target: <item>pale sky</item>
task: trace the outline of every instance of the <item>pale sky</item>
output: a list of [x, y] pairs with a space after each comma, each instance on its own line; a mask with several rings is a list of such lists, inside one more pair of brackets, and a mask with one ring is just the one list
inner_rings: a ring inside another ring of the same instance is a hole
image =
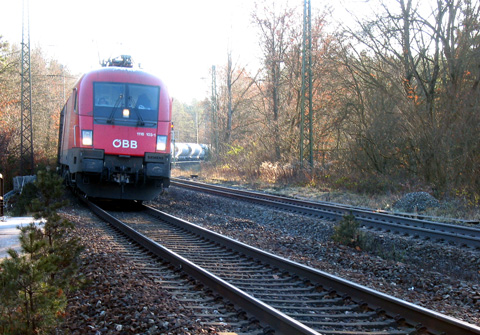
[[[193, 99], [200, 100], [210, 95], [210, 70], [212, 65], [222, 66], [226, 63], [228, 47], [232, 50], [233, 57], [244, 65], [254, 62], [259, 56], [256, 32], [251, 26], [250, 19], [254, 0], [84, 0], [80, 1], [66, 0], [30, 0], [30, 25], [31, 49], [40, 46], [47, 56], [53, 57], [69, 68], [71, 72], [80, 74], [99, 67], [99, 60], [115, 57], [121, 54], [128, 54], [145, 69], [160, 77], [167, 85], [172, 96], [180, 101], [189, 103]], [[0, 0], [0, 33], [7, 42], [20, 44], [21, 40], [22, 26], [22, 0]], [[313, 9], [329, 2], [343, 8], [346, 3], [356, 5], [365, 3], [361, 0], [311, 0]], [[285, 0], [291, 5], [303, 6], [303, 0]]]

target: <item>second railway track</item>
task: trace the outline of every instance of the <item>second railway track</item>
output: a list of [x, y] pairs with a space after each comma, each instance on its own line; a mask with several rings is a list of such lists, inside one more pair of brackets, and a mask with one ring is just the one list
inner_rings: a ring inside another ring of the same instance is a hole
[[235, 189], [184, 180], [174, 179], [171, 185], [195, 190], [257, 203], [293, 212], [310, 215], [329, 220], [339, 220], [344, 216], [350, 214], [354, 215], [356, 220], [365, 228], [379, 230], [422, 238], [440, 242], [480, 249], [480, 228], [458, 224], [437, 222], [383, 212], [332, 203], [307, 201], [261, 193]]
[[[144, 211], [156, 218], [146, 219], [123, 215], [123, 219], [129, 223], [123, 223], [119, 220], [112, 220], [113, 224], [152, 252], [159, 252], [161, 257], [176, 262], [183, 262], [181, 266], [188, 273], [276, 329], [279, 333], [288, 334], [474, 334], [480, 334], [480, 328], [413, 305], [311, 268], [269, 254], [149, 208]], [[100, 214], [107, 219], [108, 214]]]

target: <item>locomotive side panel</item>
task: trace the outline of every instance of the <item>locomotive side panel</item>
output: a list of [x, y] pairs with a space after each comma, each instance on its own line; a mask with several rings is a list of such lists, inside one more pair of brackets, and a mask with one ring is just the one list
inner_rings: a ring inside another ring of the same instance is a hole
[[79, 118], [78, 113], [74, 113], [74, 108], [76, 97], [76, 89], [74, 89], [71, 94], [66, 103], [64, 107], [63, 118], [63, 126], [61, 131], [60, 154], [59, 160], [61, 164], [66, 164], [69, 149], [75, 146], [77, 140], [75, 137], [75, 131], [78, 127]]

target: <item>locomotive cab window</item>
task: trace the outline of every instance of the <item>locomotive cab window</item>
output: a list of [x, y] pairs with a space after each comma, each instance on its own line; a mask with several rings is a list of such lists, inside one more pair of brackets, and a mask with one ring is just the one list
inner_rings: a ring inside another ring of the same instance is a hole
[[100, 124], [113, 124], [129, 126], [152, 127], [156, 126], [158, 114], [159, 92], [160, 88], [157, 86], [139, 85], [137, 84], [121, 83], [95, 82], [94, 85], [94, 92], [93, 96], [94, 102], [94, 122]]

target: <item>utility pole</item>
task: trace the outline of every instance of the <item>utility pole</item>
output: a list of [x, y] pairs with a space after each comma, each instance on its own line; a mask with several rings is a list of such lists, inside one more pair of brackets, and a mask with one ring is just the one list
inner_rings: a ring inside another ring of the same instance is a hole
[[312, 76], [311, 65], [312, 61], [311, 48], [311, 5], [310, 0], [304, 0], [304, 11], [303, 34], [302, 57], [302, 70], [301, 93], [301, 106], [300, 144], [300, 161], [302, 168], [304, 165], [304, 161], [308, 158], [309, 165], [313, 167], [313, 115], [312, 92]]
[[[30, 52], [30, 36], [29, 13], [29, 0], [23, 0], [22, 36], [21, 65], [21, 136], [20, 159], [20, 175], [29, 175], [33, 174], [34, 165], [33, 142], [32, 109], [32, 88], [31, 83]], [[25, 6], [25, 2], [27, 2], [27, 6]]]
[[213, 137], [213, 145], [215, 150], [218, 150], [219, 141], [218, 138], [219, 137], [218, 130], [218, 113], [217, 108], [218, 110], [217, 101], [216, 80], [216, 69], [215, 65], [212, 65], [212, 99], [211, 97], [212, 103], [212, 115]]

